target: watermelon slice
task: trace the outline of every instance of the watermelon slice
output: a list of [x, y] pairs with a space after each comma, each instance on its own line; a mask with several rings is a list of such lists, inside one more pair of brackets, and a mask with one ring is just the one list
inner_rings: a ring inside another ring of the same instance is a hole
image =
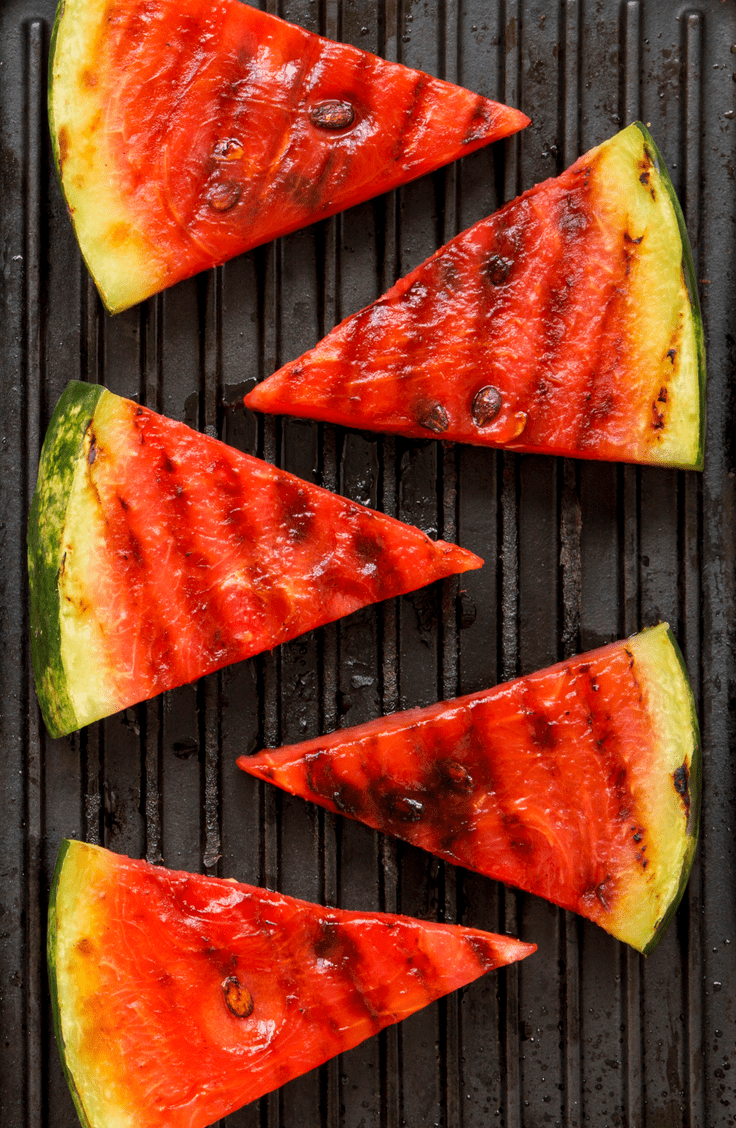
[[384, 192], [528, 125], [526, 115], [432, 77], [320, 37], [235, 0], [60, 0], [52, 42], [50, 124], [57, 166], [82, 252], [108, 309], [115, 313], [186, 277], [262, 243]]
[[653, 950], [684, 892], [697, 841], [700, 789], [699, 735], [692, 695], [679, 651], [666, 623], [629, 638], [488, 691], [388, 717], [313, 740], [237, 760], [243, 770], [330, 809], [353, 817], [449, 860], [545, 898], [583, 915], [645, 954]]
[[49, 915], [48, 963], [57, 1042], [80, 1120], [88, 1128], [200, 1128], [287, 1082], [492, 969], [527, 957], [537, 946], [470, 928], [414, 920], [408, 917], [325, 908], [251, 886], [156, 867], [71, 840], [62, 844], [54, 877]]
[[702, 468], [703, 453], [705, 360], [701, 319], [690, 248], [681, 211], [659, 152], [647, 130], [637, 122], [581, 158], [558, 178], [545, 181], [451, 241], [374, 303], [340, 324], [316, 347], [278, 371], [245, 397], [247, 407], [333, 421], [347, 426], [559, 455]]
[[31, 600], [32, 656], [39, 700], [49, 732], [56, 737], [168, 689], [265, 650], [368, 604], [483, 564], [477, 556], [295, 477], [96, 386], [72, 382], [59, 401], [46, 436], [29, 523], [28, 548]]

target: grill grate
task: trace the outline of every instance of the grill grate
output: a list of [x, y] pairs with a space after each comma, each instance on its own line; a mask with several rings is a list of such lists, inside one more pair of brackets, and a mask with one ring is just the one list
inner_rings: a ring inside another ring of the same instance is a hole
[[[268, 10], [323, 33], [443, 76], [524, 109], [534, 122], [524, 134], [412, 185], [242, 257], [112, 319], [105, 315], [78, 254], [51, 165], [45, 117], [46, 68], [52, 0], [6, 0], [0, 13], [0, 152], [3, 382], [0, 762], [2, 770], [0, 933], [0, 1113], [7, 1128], [60, 1128], [77, 1123], [53, 1043], [43, 959], [47, 889], [59, 840], [74, 835], [178, 868], [220, 873], [326, 903], [448, 919], [517, 934], [540, 944], [536, 958], [485, 979], [227, 1119], [232, 1128], [389, 1128], [427, 1123], [455, 1127], [725, 1128], [736, 1123], [736, 1089], [730, 1071], [736, 1031], [736, 858], [734, 766], [734, 418], [734, 143], [736, 3], [705, 0], [691, 6], [666, 0], [443, 0], [435, 5], [399, 0], [297, 0]], [[709, 421], [704, 474], [581, 463], [372, 436], [299, 420], [256, 418], [242, 409], [242, 394], [252, 383], [316, 342], [336, 321], [370, 301], [448, 238], [638, 116], [650, 123], [680, 195], [694, 247], [709, 354]], [[374, 608], [63, 740], [49, 741], [38, 717], [28, 659], [24, 530], [41, 440], [54, 403], [71, 377], [99, 382], [309, 478], [480, 552], [485, 569]], [[646, 961], [585, 922], [258, 784], [235, 769], [235, 755], [488, 685], [636, 630], [661, 618], [669, 620], [685, 652], [701, 715], [705, 764], [703, 834], [686, 899], [656, 954]]]

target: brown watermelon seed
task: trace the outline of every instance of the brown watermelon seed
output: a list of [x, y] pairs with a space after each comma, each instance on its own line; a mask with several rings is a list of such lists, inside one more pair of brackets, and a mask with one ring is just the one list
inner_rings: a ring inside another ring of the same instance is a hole
[[419, 425], [435, 433], [439, 434], [445, 432], [449, 425], [449, 420], [446, 412], [440, 403], [428, 404], [424, 403], [421, 409], [417, 416], [417, 421]]
[[218, 141], [215, 145], [213, 153], [215, 159], [225, 161], [233, 161], [242, 158], [244, 154], [244, 148], [241, 142], [235, 138], [226, 138]]
[[231, 976], [224, 980], [222, 988], [227, 1006], [233, 1015], [240, 1018], [249, 1017], [254, 1009], [254, 1000], [248, 988], [241, 984], [236, 976]]
[[355, 117], [354, 109], [350, 103], [332, 99], [320, 103], [312, 108], [310, 112], [310, 121], [318, 128], [330, 130], [339, 130], [347, 128], [353, 124]]
[[241, 194], [241, 186], [234, 182], [225, 180], [221, 181], [213, 181], [207, 190], [205, 198], [208, 204], [217, 212], [223, 212], [231, 209], [239, 201]]
[[421, 801], [405, 796], [394, 796], [391, 803], [392, 813], [396, 818], [409, 822], [415, 822], [420, 820], [423, 814], [424, 806]]
[[498, 255], [493, 254], [489, 259], [486, 265], [486, 273], [491, 283], [495, 286], [503, 284], [508, 276], [511, 266], [511, 262]]
[[658, 402], [667, 403], [668, 397], [667, 389], [664, 385], [660, 390], [658, 397]]
[[500, 391], [495, 386], [489, 385], [480, 389], [474, 397], [472, 405], [472, 417], [476, 426], [482, 427], [494, 420], [498, 416], [503, 403]]
[[464, 792], [471, 792], [474, 786], [472, 777], [465, 767], [461, 764], [452, 760], [445, 761], [444, 771], [450, 786]]

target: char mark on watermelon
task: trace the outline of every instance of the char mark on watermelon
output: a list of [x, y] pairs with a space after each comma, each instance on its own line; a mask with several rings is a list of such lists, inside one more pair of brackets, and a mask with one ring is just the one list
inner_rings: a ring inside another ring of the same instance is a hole
[[50, 733], [57, 736], [238, 660], [244, 659], [357, 609], [481, 564], [475, 555], [313, 485], [97, 387], [71, 383], [58, 404], [45, 441], [29, 525], [28, 550], [31, 596], [32, 654], [40, 704]]
[[279, 370], [246, 396], [247, 407], [316, 418], [359, 428], [567, 456], [701, 468], [703, 454], [705, 361], [701, 320], [690, 249], [680, 208], [664, 165], [646, 129], [637, 123], [585, 155], [558, 178], [547, 180], [448, 243], [372, 305], [343, 321], [316, 347]]
[[691, 866], [698, 833], [700, 749], [693, 699], [677, 646], [665, 624], [629, 639], [481, 693], [389, 717], [305, 742], [237, 760], [242, 770], [459, 864], [546, 898], [593, 921], [642, 952], [652, 951], [681, 898]]
[[57, 1043], [76, 1107], [85, 1128], [202, 1128], [495, 968], [527, 957], [536, 946], [461, 926], [423, 922], [400, 916], [325, 908], [268, 891], [210, 877], [176, 872], [116, 855], [80, 842], [65, 842], [60, 850], [50, 898], [48, 945], [49, 978]]
[[391, 189], [529, 124], [524, 114], [417, 71], [325, 39], [235, 0], [61, 0], [53, 33], [49, 114], [57, 166], [82, 252], [108, 308], [115, 313], [161, 289], [246, 250]]

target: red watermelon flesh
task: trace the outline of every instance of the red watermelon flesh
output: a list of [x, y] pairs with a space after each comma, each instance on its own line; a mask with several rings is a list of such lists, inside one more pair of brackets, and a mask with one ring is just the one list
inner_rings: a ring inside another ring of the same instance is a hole
[[52, 65], [51, 124], [63, 184], [83, 253], [110, 309], [114, 311], [213, 264], [415, 178], [529, 124], [525, 115], [451, 84], [319, 36], [236, 0], [66, 0], [59, 12]]
[[77, 841], [61, 847], [50, 905], [49, 964], [58, 1046], [83, 1124], [95, 1128], [201, 1128], [353, 1046], [496, 967], [524, 958], [535, 950], [534, 945], [460, 926], [417, 921], [403, 916], [325, 908], [251, 886], [150, 866]]
[[96, 386], [72, 383], [60, 401], [46, 437], [29, 529], [32, 608], [32, 650], [39, 698], [49, 730], [56, 736], [231, 663], [251, 656], [366, 605], [482, 564], [478, 556], [307, 482]]
[[699, 309], [687, 236], [666, 169], [648, 132], [637, 123], [585, 155], [560, 176], [542, 183], [452, 240], [368, 307], [343, 321], [317, 346], [280, 369], [245, 397], [248, 408], [322, 419], [354, 427], [542, 453], [698, 467], [702, 464], [704, 357]]
[[699, 746], [692, 696], [676, 645], [665, 624], [639, 635], [481, 693], [383, 718], [360, 726], [238, 760], [242, 770], [454, 862], [553, 901], [592, 920], [642, 951], [652, 947], [681, 895], [690, 869], [697, 833]]

